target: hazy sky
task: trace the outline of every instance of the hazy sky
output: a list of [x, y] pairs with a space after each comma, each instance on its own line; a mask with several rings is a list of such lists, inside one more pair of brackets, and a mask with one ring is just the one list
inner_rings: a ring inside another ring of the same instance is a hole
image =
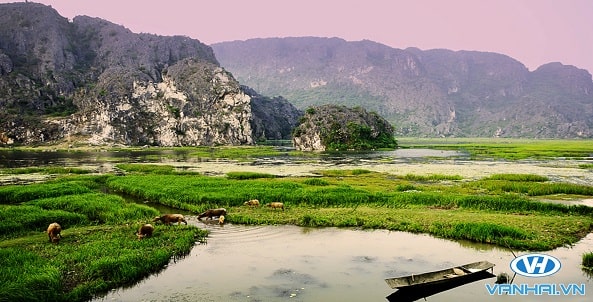
[[545, 63], [558, 62], [583, 68], [593, 73], [593, 0], [364, 0], [207, 0], [158, 0], [37, 0], [54, 8], [62, 15], [70, 19], [78, 15], [99, 17], [124, 26], [135, 32], [152, 33], [162, 35], [185, 35], [208, 44], [233, 40], [244, 40], [252, 38], [302, 36], [339, 37], [349, 41], [368, 39], [397, 48], [417, 47], [423, 49], [444, 48], [454, 50], [476, 50], [502, 53], [514, 58], [533, 70]]

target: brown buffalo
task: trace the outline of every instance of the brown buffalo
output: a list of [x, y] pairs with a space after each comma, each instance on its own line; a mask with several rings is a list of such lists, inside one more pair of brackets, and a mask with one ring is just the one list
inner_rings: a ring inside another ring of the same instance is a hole
[[55, 243], [59, 243], [59, 242], [61, 238], [61, 226], [57, 223], [54, 222], [49, 225], [47, 231], [48, 237], [50, 242]]
[[143, 239], [143, 238], [152, 236], [154, 229], [154, 227], [150, 224], [143, 224], [139, 229], [136, 235], [137, 235], [138, 239]]
[[252, 207], [256, 207], [260, 205], [259, 200], [255, 199], [254, 199], [244, 202], [244, 206], [245, 205]]
[[156, 222], [160, 221], [164, 223], [165, 224], [170, 225], [176, 223], [181, 224], [181, 222], [185, 223], [187, 226], [187, 222], [182, 214], [163, 214], [163, 215], [155, 217], [152, 222]]
[[226, 215], [227, 213], [225, 208], [219, 208], [215, 209], [210, 209], [198, 215], [198, 219], [205, 217], [209, 219], [211, 219], [214, 217], [218, 217]]
[[270, 202], [272, 203], [268, 203], [267, 206], [273, 208], [271, 209], [281, 208], [284, 212], [284, 204], [281, 202]]

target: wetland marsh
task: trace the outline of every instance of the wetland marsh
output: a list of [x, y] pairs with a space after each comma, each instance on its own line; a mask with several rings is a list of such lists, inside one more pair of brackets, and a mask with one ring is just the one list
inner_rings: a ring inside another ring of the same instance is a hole
[[[283, 148], [265, 147], [213, 148], [74, 150], [16, 150], [0, 149], [0, 214], [4, 217], [34, 211], [23, 221], [5, 220], [0, 225], [3, 253], [28, 252], [46, 257], [62, 248], [42, 241], [43, 224], [53, 219], [71, 219], [64, 232], [69, 249], [83, 249], [81, 236], [91, 229], [123, 229], [108, 239], [97, 237], [89, 240], [123, 242], [135, 237], [130, 232], [157, 212], [180, 211], [190, 218], [190, 226], [177, 228], [157, 227], [158, 235], [140, 244], [166, 247], [166, 242], [176, 242], [167, 254], [152, 250], [142, 256], [149, 258], [154, 254], [169, 257], [187, 255], [164, 270], [162, 258], [153, 267], [142, 269], [101, 286], [92, 286], [71, 276], [81, 272], [54, 254], [48, 261], [59, 260], [52, 275], [69, 281], [52, 294], [66, 301], [81, 301], [89, 297], [63, 294], [75, 289], [93, 295], [141, 279], [151, 272], [161, 271], [128, 290], [117, 291], [104, 298], [110, 301], [132, 301], [134, 297], [149, 300], [167, 300], [175, 296], [194, 301], [240, 300], [245, 301], [278, 301], [288, 298], [304, 301], [360, 301], [354, 297], [383, 295], [389, 292], [382, 279], [397, 273], [430, 270], [451, 264], [498, 258], [497, 268], [507, 269], [508, 247], [516, 251], [538, 250], [564, 254], [562, 278], [591, 283], [580, 269], [581, 256], [591, 250], [590, 232], [593, 225], [593, 212], [589, 206], [592, 197], [591, 143], [505, 143], [500, 146], [462, 142], [435, 145], [410, 143], [411, 148], [363, 153], [302, 154]], [[193, 217], [206, 208], [227, 207], [227, 225], [221, 227], [199, 223]], [[121, 256], [105, 260], [106, 255], [95, 255], [100, 263], [94, 271], [84, 272], [99, 282], [114, 271], [105, 269], [122, 261]], [[103, 216], [91, 217], [88, 202], [73, 209], [70, 204], [90, 199], [99, 202], [116, 199], [118, 206], [105, 208]], [[286, 211], [243, 207], [243, 201], [256, 198], [263, 202], [284, 201]], [[181, 286], [170, 289], [143, 290], [143, 282]], [[14, 288], [4, 288], [2, 293], [8, 296], [21, 286], [43, 281], [34, 279], [14, 283]], [[534, 157], [516, 159], [500, 156], [502, 147], [515, 155], [534, 152]], [[463, 242], [468, 242], [496, 252], [476, 253]], [[452, 301], [464, 297], [442, 293], [436, 301]], [[434, 246], [441, 256], [422, 253], [423, 245]], [[198, 230], [210, 230], [206, 244], [194, 244], [201, 241]], [[537, 151], [560, 145], [553, 156]], [[121, 244], [132, 254], [144, 246]], [[471, 285], [475, 294], [483, 295], [487, 292], [482, 286]], [[246, 259], [235, 253], [251, 250], [252, 257]], [[225, 264], [221, 267], [209, 267], [217, 258]], [[310, 244], [311, 233], [323, 238]], [[124, 271], [134, 271], [133, 266], [125, 266]], [[13, 273], [4, 267], [3, 275]], [[241, 275], [254, 277], [236, 280]], [[136, 205], [141, 207], [126, 215]], [[454, 291], [467, 296], [467, 291]]]

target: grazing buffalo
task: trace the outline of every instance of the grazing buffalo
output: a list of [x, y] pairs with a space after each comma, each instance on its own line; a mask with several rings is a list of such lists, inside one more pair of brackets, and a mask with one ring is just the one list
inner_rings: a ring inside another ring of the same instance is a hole
[[211, 219], [214, 217], [218, 217], [226, 215], [227, 213], [225, 208], [219, 208], [215, 209], [210, 209], [198, 215], [198, 219], [205, 217], [209, 219]]
[[254, 199], [244, 202], [244, 205], [251, 206], [249, 207], [254, 207], [254, 206], [256, 207], [260, 205], [259, 200], [255, 199]]
[[59, 243], [59, 242], [61, 238], [61, 226], [57, 223], [54, 222], [49, 225], [47, 231], [49, 242], [55, 243]]
[[270, 202], [272, 203], [268, 203], [267, 206], [273, 208], [271, 209], [281, 208], [284, 212], [284, 204], [281, 202]]
[[138, 239], [143, 239], [144, 237], [148, 237], [152, 236], [154, 229], [154, 227], [150, 224], [143, 224], [139, 229], [136, 235], [137, 235]]
[[182, 222], [186, 224], [187, 226], [187, 222], [182, 214], [163, 214], [163, 215], [155, 217], [152, 222], [156, 222], [160, 221], [164, 223], [165, 224], [170, 225], [174, 223], [178, 223], [178, 226]]

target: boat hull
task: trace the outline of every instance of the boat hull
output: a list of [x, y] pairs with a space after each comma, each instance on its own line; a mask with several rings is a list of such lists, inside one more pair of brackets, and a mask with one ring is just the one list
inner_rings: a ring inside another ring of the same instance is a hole
[[386, 283], [393, 289], [398, 289], [410, 287], [424, 287], [427, 285], [436, 285], [442, 283], [453, 283], [457, 281], [463, 280], [474, 274], [482, 271], [491, 270], [495, 265], [486, 261], [480, 261], [446, 269], [414, 275], [385, 279]]
[[495, 275], [487, 270], [483, 270], [475, 273], [469, 274], [463, 277], [453, 279], [448, 282], [443, 282], [429, 283], [417, 286], [407, 287], [399, 289], [390, 295], [386, 297], [389, 302], [409, 302], [414, 301], [434, 295], [460, 286], [477, 281], [489, 278], [495, 277]]

